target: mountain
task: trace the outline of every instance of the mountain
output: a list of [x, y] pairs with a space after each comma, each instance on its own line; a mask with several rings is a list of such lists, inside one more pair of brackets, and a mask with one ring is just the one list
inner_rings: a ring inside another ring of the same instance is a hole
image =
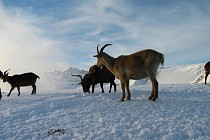
[[49, 72], [45, 75], [47, 75], [46, 78], [48, 80], [59, 89], [66, 89], [74, 87], [80, 87], [77, 84], [81, 82], [81, 81], [79, 77], [72, 76], [71, 74], [75, 74], [84, 76], [84, 75], [88, 73], [88, 71], [84, 70], [79, 70], [78, 68], [70, 67], [67, 70], [63, 71], [59, 71], [57, 70], [53, 72]]
[[83, 76], [87, 73], [89, 72], [84, 70], [80, 70], [78, 69], [73, 67], [69, 67], [68, 69], [62, 72], [63, 71], [59, 71], [57, 70], [53, 72], [48, 72], [47, 74], [47, 78], [50, 80], [58, 82], [69, 82], [70, 84], [74, 84], [75, 81], [79, 81], [81, 80], [77, 77], [72, 76], [71, 74], [78, 74]]
[[[203, 68], [205, 64], [203, 63], [199, 64], [195, 64], [180, 66], [174, 67], [170, 67], [160, 68], [158, 71], [157, 79], [160, 85], [161, 84], [178, 84], [197, 83], [204, 83], [204, 68]], [[76, 68], [72, 67], [70, 67], [70, 68], [62, 72], [63, 71], [56, 71], [48, 73], [47, 74], [47, 79], [51, 81], [54, 85], [55, 86], [56, 84], [56, 88], [61, 89], [67, 89], [72, 88], [79, 87], [81, 86], [77, 85], [80, 81], [81, 82], [79, 77], [75, 77], [70, 75], [73, 74], [79, 74], [83, 76], [87, 73], [89, 72], [85, 70], [80, 70]], [[150, 82], [146, 77], [145, 79], [134, 81], [136, 80], [130, 80], [130, 85], [144, 85]], [[116, 79], [116, 83], [119, 84], [119, 80]], [[207, 82], [210, 82], [210, 78], [209, 78]], [[201, 80], [197, 80], [200, 78], [201, 76]]]
[[[190, 83], [194, 83], [197, 79], [199, 77], [203, 75], [204, 75], [204, 63], [200, 63], [202, 64], [196, 64], [180, 66], [168, 68], [163, 68], [159, 70], [159, 74], [158, 74], [157, 78], [159, 82], [159, 83], [164, 84], [175, 84]], [[204, 83], [204, 79], [198, 82], [200, 83]]]

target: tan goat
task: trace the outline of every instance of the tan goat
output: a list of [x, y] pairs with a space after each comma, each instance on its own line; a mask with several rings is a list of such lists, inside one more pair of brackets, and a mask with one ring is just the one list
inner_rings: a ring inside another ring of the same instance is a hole
[[103, 51], [105, 47], [106, 47], [112, 44], [107, 44], [102, 47], [100, 52], [98, 48], [99, 44], [97, 47], [97, 53], [99, 53], [93, 57], [97, 57], [97, 66], [99, 67], [106, 66], [121, 82], [122, 94], [121, 101], [123, 102], [125, 98], [125, 87], [127, 91], [127, 100], [130, 100], [131, 96], [129, 88], [129, 81], [130, 79], [137, 80], [149, 77], [152, 83], [152, 89], [151, 96], [147, 99], [155, 101], [158, 97], [158, 83], [156, 79], [156, 76], [157, 70], [160, 64], [164, 64], [164, 55], [154, 50], [148, 49], [137, 52], [130, 55], [120, 55], [119, 57], [115, 58], [112, 57]]

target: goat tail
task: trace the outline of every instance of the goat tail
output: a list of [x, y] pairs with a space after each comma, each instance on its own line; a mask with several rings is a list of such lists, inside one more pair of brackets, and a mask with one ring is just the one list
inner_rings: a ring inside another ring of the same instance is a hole
[[41, 78], [37, 75], [36, 75], [39, 80]]
[[164, 57], [165, 59], [164, 55], [165, 54], [159, 53], [160, 64], [163, 65], [164, 65], [164, 60], [165, 62]]

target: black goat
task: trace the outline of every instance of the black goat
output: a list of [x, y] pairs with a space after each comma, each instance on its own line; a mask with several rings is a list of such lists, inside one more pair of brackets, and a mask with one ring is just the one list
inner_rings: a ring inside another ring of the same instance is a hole
[[111, 91], [112, 85], [114, 85], [114, 92], [116, 92], [116, 83], [114, 82], [115, 78], [115, 76], [105, 67], [101, 68], [103, 69], [98, 68], [96, 65], [92, 65], [94, 66], [90, 67], [89, 72], [90, 73], [86, 74], [83, 78], [82, 75], [76, 75], [70, 74], [73, 76], [75, 76], [80, 77], [81, 81], [79, 84], [81, 84], [83, 89], [83, 92], [86, 93], [86, 92], [90, 93], [90, 86], [92, 86], [92, 93], [94, 93], [94, 89], [96, 84], [100, 83], [101, 89], [102, 89], [102, 93], [104, 93], [103, 84], [104, 83], [110, 83], [110, 87], [109, 94]]
[[9, 97], [14, 88], [18, 87], [17, 88], [19, 93], [18, 96], [20, 95], [20, 87], [25, 86], [32, 86], [33, 89], [31, 94], [35, 94], [36, 92], [36, 86], [35, 84], [38, 77], [40, 80], [39, 76], [38, 76], [35, 74], [31, 72], [30, 73], [26, 73], [18, 75], [8, 76], [9, 73], [7, 72], [8, 70], [4, 72], [4, 75], [0, 70], [0, 78], [3, 79], [3, 82], [8, 82], [11, 86], [11, 88], [9, 94], [7, 96]]
[[205, 73], [205, 86], [207, 83], [207, 78], [210, 73], [210, 61], [206, 63], [204, 67]]
[[0, 101], [2, 97], [1, 91], [1, 87], [0, 89]]

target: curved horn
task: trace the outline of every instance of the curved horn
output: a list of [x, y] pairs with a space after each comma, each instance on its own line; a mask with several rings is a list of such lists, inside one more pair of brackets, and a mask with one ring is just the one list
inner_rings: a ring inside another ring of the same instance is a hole
[[98, 48], [100, 45], [98, 43], [97, 48], [97, 54], [99, 54], [99, 49]]
[[111, 44], [107, 44], [105, 45], [101, 48], [100, 53], [102, 53], [105, 48], [106, 47], [110, 45], [113, 45]]
[[76, 76], [80, 78], [82, 83], [82, 75], [75, 75], [71, 74], [72, 76]]
[[7, 72], [8, 71], [12, 69], [10, 69], [9, 69], [5, 71], [4, 74], [5, 76]]

